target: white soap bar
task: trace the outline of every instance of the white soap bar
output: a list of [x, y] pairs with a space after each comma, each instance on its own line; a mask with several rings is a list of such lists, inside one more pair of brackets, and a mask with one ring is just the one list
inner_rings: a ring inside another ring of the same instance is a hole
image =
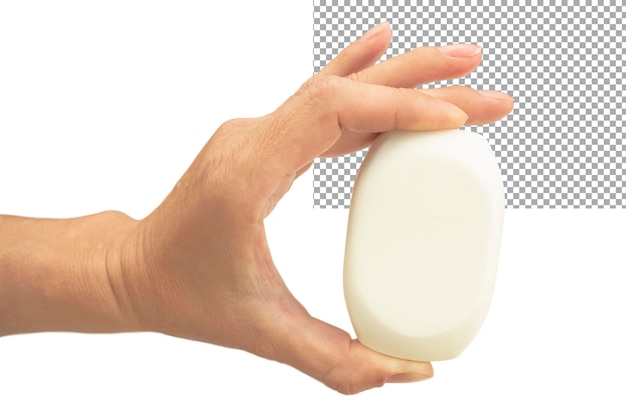
[[490, 305], [496, 276], [504, 211], [504, 191], [499, 167], [489, 144], [479, 135], [465, 130], [446, 130], [434, 132], [387, 132], [373, 144], [361, 166], [354, 185], [349, 216], [344, 265], [344, 293], [350, 317], [358, 339], [366, 346], [381, 353], [396, 357], [425, 361], [445, 360], [458, 357], [475, 337], [485, 318]]

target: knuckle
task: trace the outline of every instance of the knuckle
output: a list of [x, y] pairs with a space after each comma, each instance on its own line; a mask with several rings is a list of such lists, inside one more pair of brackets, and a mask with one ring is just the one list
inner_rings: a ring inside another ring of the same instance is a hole
[[357, 393], [353, 391], [350, 385], [351, 384], [343, 384], [338, 386], [337, 391], [338, 392], [344, 395], [348, 396], [356, 394]]
[[336, 76], [326, 76], [324, 77], [315, 77], [306, 84], [303, 91], [307, 99], [311, 104], [316, 105], [327, 101], [337, 93], [337, 91], [340, 87], [340, 78]]
[[229, 137], [239, 132], [248, 125], [250, 119], [239, 118], [227, 120], [218, 127], [216, 131], [214, 136], [224, 136]]
[[408, 115], [415, 117], [416, 112], [407, 110], [414, 106], [415, 101], [414, 98], [415, 90], [403, 88], [393, 88], [391, 91], [395, 98], [394, 103], [400, 103], [400, 105], [396, 105], [393, 109], [392, 129], [399, 129], [408, 124], [409, 124]]
[[358, 83], [368, 83], [367, 77], [366, 77], [364, 73], [360, 72], [355, 72], [348, 77], [349, 79]]
[[340, 364], [336, 364], [332, 366], [322, 379], [325, 385], [334, 390], [344, 395], [351, 395], [355, 393], [355, 392], [351, 379], [343, 370]]
[[328, 382], [328, 386], [334, 390], [342, 394], [347, 396], [356, 394], [358, 392], [354, 388], [350, 380], [348, 380], [341, 378], [343, 379], [334, 379]]
[[340, 377], [336, 377], [327, 379], [326, 384], [335, 391], [347, 396], [354, 395], [361, 392], [366, 389], [377, 388], [384, 386], [387, 380], [382, 376], [374, 377], [370, 376], [367, 378], [367, 382], [361, 381], [357, 381], [354, 376], [348, 375], [343, 375]]
[[432, 94], [425, 92], [424, 94], [433, 99], [441, 99], [446, 100], [454, 98], [472, 97], [477, 93], [475, 89], [469, 86], [463, 85], [448, 85], [450, 86], [439, 87], [441, 88], [432, 89]]
[[471, 87], [463, 85], [455, 85], [447, 87], [451, 92], [466, 93], [470, 93], [474, 91]]
[[296, 115], [300, 123], [305, 123], [315, 130], [313, 134], [322, 140], [317, 144], [324, 149], [338, 138], [341, 131], [340, 119], [341, 107], [341, 97], [346, 93], [344, 79], [333, 75], [328, 76], [316, 76], [308, 80], [296, 93], [290, 100], [290, 105], [283, 108], [282, 115], [286, 112], [292, 116]]
[[381, 387], [385, 384], [387, 378], [384, 374], [376, 372], [376, 370], [363, 367], [356, 369], [350, 367], [346, 368], [343, 364], [337, 364], [324, 376], [323, 380], [326, 385], [332, 389], [344, 395], [353, 395], [372, 388]]

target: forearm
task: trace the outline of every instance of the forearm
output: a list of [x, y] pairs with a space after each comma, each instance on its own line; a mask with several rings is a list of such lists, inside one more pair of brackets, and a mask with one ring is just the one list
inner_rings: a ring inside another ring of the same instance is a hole
[[107, 332], [135, 330], [132, 322], [120, 304], [119, 291], [111, 281], [109, 274], [119, 263], [114, 248], [119, 247], [119, 241], [135, 221], [120, 213], [106, 212], [89, 216], [71, 219], [37, 219], [9, 216], [0, 216], [0, 335], [48, 331]]

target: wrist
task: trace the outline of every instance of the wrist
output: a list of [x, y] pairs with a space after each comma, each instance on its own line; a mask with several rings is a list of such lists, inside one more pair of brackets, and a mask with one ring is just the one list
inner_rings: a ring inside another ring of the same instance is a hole
[[118, 302], [119, 297], [110, 279], [110, 266], [114, 264], [119, 243], [136, 222], [121, 213], [105, 212], [89, 216], [71, 219], [34, 219], [0, 215], [0, 308], [0, 334], [28, 333], [46, 331], [111, 332], [127, 331], [137, 329], [131, 315], [127, 314]]
[[142, 258], [140, 239], [141, 222], [133, 219], [120, 212], [107, 212], [102, 215], [110, 217], [104, 221], [110, 225], [107, 238], [100, 247], [95, 246], [93, 256], [96, 263], [95, 268], [99, 270], [106, 288], [103, 292], [107, 300], [108, 310], [107, 316], [111, 318], [111, 322], [119, 332], [128, 331], [141, 331], [145, 330], [137, 311], [137, 301], [132, 289], [142, 275], [139, 267], [143, 262], [138, 258]]

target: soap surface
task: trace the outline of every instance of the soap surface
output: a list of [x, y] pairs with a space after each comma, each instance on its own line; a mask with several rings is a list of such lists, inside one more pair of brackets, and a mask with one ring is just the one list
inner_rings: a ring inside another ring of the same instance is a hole
[[350, 209], [344, 261], [344, 293], [350, 317], [358, 339], [366, 346], [383, 354], [407, 359], [429, 361], [444, 360], [456, 357], [468, 346], [480, 329], [490, 306], [496, 275], [504, 211], [504, 191], [499, 167], [489, 144], [479, 135], [465, 130], [445, 130], [434, 132], [389, 132], [381, 135], [372, 146], [361, 166], [354, 185]]

